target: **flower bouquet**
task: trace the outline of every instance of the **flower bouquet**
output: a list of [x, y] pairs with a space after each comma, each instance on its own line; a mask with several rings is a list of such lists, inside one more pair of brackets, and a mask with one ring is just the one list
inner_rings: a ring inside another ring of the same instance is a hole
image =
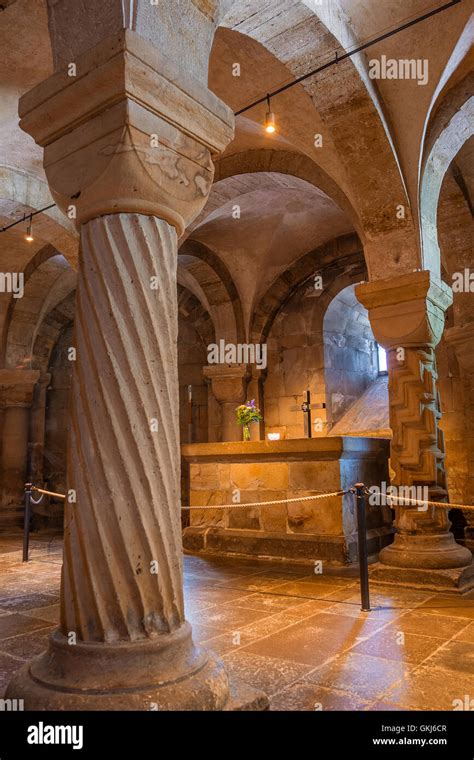
[[244, 441], [250, 440], [250, 433], [249, 424], [262, 420], [262, 416], [259, 409], [255, 404], [255, 399], [238, 406], [236, 409], [236, 413], [237, 423], [243, 426], [243, 437]]

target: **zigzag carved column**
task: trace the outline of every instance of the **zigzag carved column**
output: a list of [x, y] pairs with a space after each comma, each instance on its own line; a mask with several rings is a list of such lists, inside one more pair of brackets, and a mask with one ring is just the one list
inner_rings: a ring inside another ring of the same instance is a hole
[[44, 163], [52, 194], [63, 212], [74, 208], [81, 239], [75, 330], [76, 359], [74, 363], [68, 447], [68, 488], [76, 498], [66, 506], [64, 556], [60, 628], [51, 635], [48, 651], [17, 673], [6, 690], [10, 697], [22, 697], [27, 709], [174, 710], [266, 709], [268, 702], [264, 696], [234, 683], [231, 693], [223, 663], [210, 653], [195, 646], [184, 616], [179, 486], [180, 468], [177, 359], [177, 239], [205, 205], [213, 178], [212, 154], [221, 151], [231, 139], [233, 115], [210, 91], [132, 31], [124, 29], [76, 58], [78, 76], [71, 79], [63, 69], [25, 96], [20, 105], [21, 124], [44, 148]]
[[[375, 281], [356, 286], [357, 297], [368, 310], [372, 328], [377, 341], [387, 350], [388, 357], [390, 422], [393, 433], [391, 452], [391, 464], [394, 485], [427, 487], [429, 500], [447, 502], [443, 436], [439, 426], [440, 408], [437, 386], [435, 348], [441, 337], [444, 326], [444, 314], [452, 299], [451, 290], [443, 283], [435, 282], [429, 271], [418, 271], [390, 280]], [[433, 507], [402, 506], [395, 509], [396, 536], [393, 543], [380, 552], [380, 565], [373, 577], [454, 590], [464, 590], [474, 582], [471, 553], [454, 541], [446, 509]]]

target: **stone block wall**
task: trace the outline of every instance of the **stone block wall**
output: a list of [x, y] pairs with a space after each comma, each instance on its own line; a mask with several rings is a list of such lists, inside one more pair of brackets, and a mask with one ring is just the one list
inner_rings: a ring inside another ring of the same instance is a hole
[[65, 479], [66, 463], [66, 439], [69, 420], [69, 404], [72, 364], [68, 357], [68, 349], [74, 345], [73, 330], [70, 326], [62, 334], [51, 356], [49, 368], [51, 374], [51, 378], [46, 398], [45, 443], [44, 452], [44, 477], [49, 489], [62, 493], [66, 487]]
[[437, 350], [437, 360], [439, 376], [439, 389], [442, 415], [440, 425], [444, 435], [446, 450], [446, 466], [450, 501], [458, 503], [469, 503], [468, 499], [469, 453], [466, 444], [465, 432], [466, 394], [465, 384], [453, 349], [442, 339]]
[[[318, 305], [318, 294], [311, 285], [303, 291], [299, 291], [281, 310], [274, 323], [268, 342], [268, 371], [264, 386], [265, 408], [265, 432], [280, 432], [282, 438], [301, 438], [305, 436], [303, 414], [298, 411], [292, 411], [292, 407], [302, 403], [304, 391], [310, 390], [313, 403], [326, 403], [324, 372], [324, 350], [322, 330], [322, 319]], [[327, 431], [326, 410], [313, 411], [313, 421], [320, 417], [322, 425], [319, 431], [313, 428], [313, 436], [325, 435]]]
[[303, 413], [291, 409], [302, 402], [304, 391], [310, 389], [312, 404], [326, 403], [326, 409], [314, 410], [312, 414], [313, 423], [318, 417], [321, 421], [320, 430], [313, 425], [313, 437], [327, 435], [331, 428], [360, 397], [378, 375], [376, 345], [366, 310], [356, 299], [353, 286], [347, 287], [334, 297], [325, 312], [320, 294], [311, 283], [307, 288], [297, 291], [276, 317], [268, 342], [268, 372], [264, 387], [265, 401], [265, 432], [279, 432], [284, 439], [305, 437]]
[[188, 394], [188, 385], [192, 385], [192, 428], [193, 442], [204, 442], [208, 440], [208, 387], [202, 373], [202, 369], [207, 361], [206, 350], [193, 326], [180, 316], [179, 321], [178, 356], [179, 397], [180, 403], [179, 415], [180, 419], [180, 438], [182, 442], [189, 442], [189, 433], [188, 429], [189, 419]]

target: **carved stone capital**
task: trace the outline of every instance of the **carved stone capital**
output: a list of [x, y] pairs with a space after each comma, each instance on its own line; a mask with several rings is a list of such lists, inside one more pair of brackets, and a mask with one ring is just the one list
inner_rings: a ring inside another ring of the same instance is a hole
[[440, 339], [444, 328], [445, 312], [452, 302], [452, 292], [450, 287], [443, 282], [435, 280], [430, 271], [418, 271], [393, 278], [360, 284], [356, 286], [356, 294], [358, 299], [369, 311], [371, 326], [377, 341], [387, 350], [400, 347], [421, 346], [435, 347]]
[[19, 407], [30, 407], [32, 403], [34, 390], [36, 383], [40, 376], [40, 372], [36, 370], [18, 370], [2, 369], [0, 372], [0, 408]]
[[75, 205], [77, 226], [101, 215], [123, 212], [153, 215], [168, 221], [180, 235], [205, 205], [213, 179], [214, 169], [211, 157], [224, 149], [233, 136], [233, 115], [229, 108], [191, 74], [177, 67], [156, 48], [133, 31], [125, 28], [76, 58], [76, 76], [69, 76], [67, 68], [62, 68], [21, 98], [19, 108], [21, 128], [32, 136], [44, 149], [44, 166], [54, 200], [64, 212]]
[[474, 374], [474, 321], [461, 326], [456, 326], [446, 329], [444, 333], [444, 337], [447, 343], [453, 347], [460, 367], [466, 372], [470, 374]]
[[231, 403], [239, 404], [243, 402], [245, 398], [247, 383], [250, 373], [246, 364], [230, 364], [228, 365], [218, 365], [204, 366], [203, 373], [206, 378], [210, 380], [212, 386], [212, 390], [217, 401], [224, 404]]

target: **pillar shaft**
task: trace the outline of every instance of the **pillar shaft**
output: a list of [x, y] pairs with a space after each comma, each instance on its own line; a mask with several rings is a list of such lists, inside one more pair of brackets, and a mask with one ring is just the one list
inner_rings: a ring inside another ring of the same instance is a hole
[[39, 372], [34, 370], [6, 370], [0, 370], [0, 405], [3, 410], [1, 474], [2, 485], [0, 522], [7, 524], [12, 523], [19, 523], [22, 519], [22, 509], [24, 486], [27, 476], [30, 410], [32, 402], [35, 385], [39, 377]]
[[[474, 322], [468, 322], [461, 325], [446, 329], [445, 338], [448, 344], [454, 349], [459, 366], [464, 388], [462, 403], [463, 410], [460, 416], [460, 423], [459, 437], [462, 441], [465, 453], [465, 459], [467, 463], [467, 470], [463, 492], [464, 503], [468, 505], [474, 504], [474, 434], [473, 427], [474, 403]], [[474, 513], [466, 510], [463, 514], [465, 543], [471, 551], [474, 547]]]
[[18, 504], [21, 500], [27, 473], [27, 454], [29, 419], [30, 409], [26, 406], [9, 406], [4, 409], [3, 428], [2, 459], [2, 476], [4, 492], [4, 505]]
[[[221, 710], [254, 703], [263, 709], [268, 703], [256, 693], [231, 695], [224, 665], [210, 653], [194, 646], [183, 608], [182, 563], [179, 492], [179, 407], [177, 357], [177, 238], [205, 205], [213, 178], [212, 154], [222, 151], [232, 137], [232, 115], [228, 108], [184, 68], [127, 27], [76, 56], [77, 78], [69, 77], [64, 67], [21, 99], [21, 126], [44, 147], [44, 164], [53, 197], [63, 211], [74, 205], [82, 242], [76, 306], [75, 333], [76, 360], [73, 368], [67, 456], [68, 500], [66, 504], [60, 628], [51, 635], [48, 651], [16, 674], [6, 690], [9, 697], [22, 696], [26, 709], [102, 709]], [[137, 4], [136, 13], [144, 12], [143, 29], [149, 33], [149, 4]], [[173, 29], [152, 16], [154, 32], [166, 35]], [[83, 21], [97, 37], [102, 27], [93, 15]], [[114, 2], [117, 12], [125, 6]]]
[[222, 418], [222, 442], [242, 440], [242, 429], [236, 419], [236, 407], [244, 402], [249, 374], [247, 365], [212, 365], [204, 367], [204, 375], [211, 381], [212, 393], [221, 406]]
[[[439, 427], [440, 414], [434, 349], [440, 339], [444, 326], [444, 312], [453, 300], [449, 287], [433, 280], [429, 272], [423, 271], [401, 276], [395, 280], [383, 280], [356, 286], [357, 297], [367, 309], [375, 337], [388, 353], [390, 423], [393, 433], [391, 452], [391, 466], [394, 486], [426, 486], [429, 500], [447, 501], [444, 465], [444, 445], [442, 433]], [[401, 506], [395, 509], [397, 533], [393, 544], [383, 549], [380, 555], [381, 562], [391, 566], [407, 568], [446, 569], [467, 567], [471, 562], [471, 553], [454, 541], [446, 508]]]
[[35, 388], [30, 418], [29, 469], [28, 476], [34, 484], [40, 484], [43, 480], [43, 464], [45, 437], [46, 411], [46, 399], [48, 386], [52, 376], [46, 372], [37, 383]]
[[[75, 338], [77, 358], [73, 366], [67, 474], [67, 486], [76, 491], [76, 503], [66, 504], [64, 565], [61, 627], [64, 634], [74, 630], [82, 641], [138, 640], [177, 629], [184, 623], [179, 496], [180, 468], [177, 363], [177, 311], [176, 292], [177, 238], [175, 229], [166, 222], [138, 214], [116, 214], [95, 219], [82, 227], [82, 251], [76, 303]], [[158, 278], [159, 288], [150, 288], [152, 278]]]

